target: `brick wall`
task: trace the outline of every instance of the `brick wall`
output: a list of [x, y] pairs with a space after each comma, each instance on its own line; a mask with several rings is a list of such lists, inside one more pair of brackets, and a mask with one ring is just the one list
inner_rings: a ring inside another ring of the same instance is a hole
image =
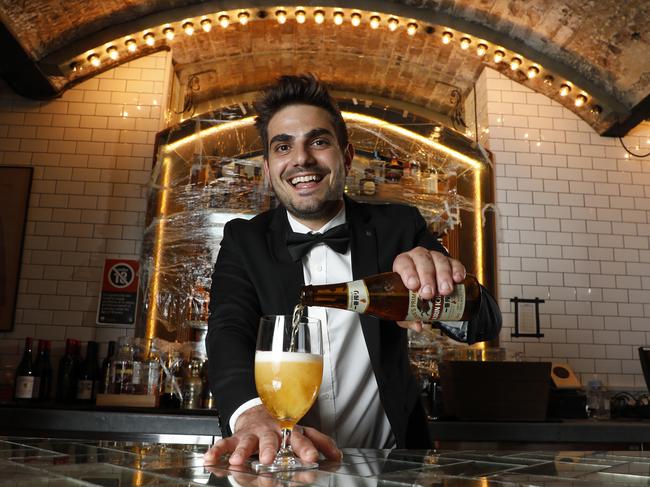
[[163, 109], [172, 56], [165, 52], [136, 60], [106, 72], [67, 91], [59, 99], [43, 102], [20, 98], [4, 85], [0, 87], [0, 165], [28, 165], [34, 168], [14, 331], [0, 334], [0, 364], [15, 364], [21, 351], [24, 337], [29, 336], [53, 340], [53, 357], [61, 354], [66, 338], [106, 342], [119, 336], [132, 333], [132, 329], [95, 326], [95, 318], [103, 263], [106, 257], [138, 258], [144, 223], [146, 186], [150, 173], [156, 132], [162, 128]]
[[[477, 84], [479, 133], [483, 142], [495, 155], [496, 183], [499, 297], [506, 322], [500, 340], [508, 348], [522, 351], [527, 358], [568, 362], [584, 381], [596, 375], [614, 388], [645, 388], [637, 353], [637, 346], [650, 344], [650, 156], [643, 159], [628, 156], [618, 140], [601, 137], [569, 110], [490, 69], [485, 69]], [[540, 313], [543, 338], [512, 338], [514, 315], [510, 297], [544, 298]], [[625, 144], [639, 153], [650, 153], [650, 124], [646, 123], [624, 138]]]

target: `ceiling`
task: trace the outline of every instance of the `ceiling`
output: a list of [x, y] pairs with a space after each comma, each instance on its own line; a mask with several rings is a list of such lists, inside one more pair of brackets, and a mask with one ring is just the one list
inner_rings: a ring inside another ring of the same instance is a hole
[[[457, 109], [458, 96], [467, 96], [484, 67], [489, 66], [511, 78], [559, 102], [580, 116], [601, 135], [621, 136], [650, 116], [650, 35], [647, 30], [650, 2], [646, 0], [473, 0], [424, 0], [366, 1], [289, 4], [262, 2], [202, 2], [183, 0], [0, 0], [0, 41], [5, 51], [0, 73], [23, 96], [44, 99], [57, 96], [74, 85], [120, 63], [162, 49], [171, 49], [175, 72], [195, 103], [258, 90], [281, 74], [312, 71], [338, 91], [403, 102], [449, 116]], [[192, 36], [183, 33], [183, 25], [190, 20], [196, 30]], [[236, 21], [241, 11], [250, 15], [245, 26]], [[219, 17], [227, 14], [231, 23], [224, 29], [219, 24]], [[353, 13], [361, 14], [361, 24], [355, 27], [350, 22]], [[163, 28], [174, 28], [174, 40], [165, 39]], [[306, 12], [305, 23], [297, 23], [296, 9]], [[203, 32], [200, 21], [210, 19], [212, 30]], [[378, 29], [369, 25], [372, 14], [380, 17]], [[286, 22], [278, 23], [277, 10], [286, 11]], [[476, 55], [479, 43], [488, 47], [485, 56]], [[496, 62], [493, 55], [498, 49], [504, 53], [503, 62]], [[313, 20], [320, 9], [325, 19], [321, 25]], [[531, 65], [539, 70], [538, 77], [527, 77]], [[334, 23], [335, 12], [343, 13], [341, 26]], [[100, 66], [92, 66], [88, 59], [96, 53]], [[117, 59], [111, 59], [105, 50], [114, 46]], [[411, 36], [405, 26], [416, 23], [417, 31]], [[559, 95], [563, 83], [571, 89], [567, 96]], [[393, 32], [388, 21], [392, 16], [399, 22]], [[152, 45], [145, 44], [143, 35], [152, 33]], [[460, 46], [463, 36], [471, 42], [466, 50]], [[445, 31], [453, 36], [448, 44], [442, 43]], [[511, 69], [512, 58], [518, 58], [522, 64]], [[581, 94], [585, 97], [581, 107], [574, 104]], [[131, 52], [124, 43], [133, 40]]]

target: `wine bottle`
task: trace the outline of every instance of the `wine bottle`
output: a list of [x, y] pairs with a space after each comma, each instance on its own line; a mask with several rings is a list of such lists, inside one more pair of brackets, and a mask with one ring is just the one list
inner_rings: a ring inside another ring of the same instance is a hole
[[66, 402], [73, 401], [76, 396], [76, 390], [78, 366], [78, 358], [77, 347], [80, 341], [73, 339], [66, 339], [66, 348], [64, 356], [60, 360], [59, 365], [57, 386], [56, 397], [57, 401]]
[[52, 369], [50, 360], [51, 342], [50, 340], [39, 340], [38, 347], [38, 353], [34, 365], [34, 371], [35, 379], [33, 395], [34, 399], [41, 401], [46, 401], [50, 398], [52, 378]]
[[111, 382], [111, 366], [113, 358], [115, 354], [116, 341], [108, 341], [108, 348], [106, 356], [102, 361], [101, 370], [100, 384], [98, 392], [103, 394], [107, 394], [111, 392], [110, 388]]
[[15, 379], [14, 399], [18, 401], [27, 401], [33, 399], [34, 384], [35, 380], [32, 358], [32, 337], [27, 337], [25, 340], [24, 352], [21, 360], [16, 370]]
[[97, 361], [97, 356], [98, 346], [97, 342], [89, 341], [87, 345], [86, 357], [79, 367], [76, 394], [76, 399], [81, 402], [93, 402], [96, 396], [97, 384], [99, 377], [99, 369]]
[[469, 320], [479, 311], [481, 300], [480, 285], [474, 276], [468, 275], [463, 282], [455, 285], [453, 293], [447, 296], [437, 295], [432, 299], [423, 299], [416, 293], [405, 287], [399, 274], [391, 272], [369, 276], [364, 279], [343, 283], [324, 285], [309, 285], [302, 288], [300, 295], [300, 304], [304, 306], [318, 306], [344, 309], [363, 314], [368, 314], [381, 319], [400, 321], [418, 320], [425, 322], [455, 322]]

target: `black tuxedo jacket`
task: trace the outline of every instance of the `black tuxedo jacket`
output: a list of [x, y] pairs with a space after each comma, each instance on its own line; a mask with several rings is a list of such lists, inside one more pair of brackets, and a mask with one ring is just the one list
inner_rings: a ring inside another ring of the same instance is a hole
[[[304, 284], [302, 263], [292, 261], [285, 242], [290, 227], [284, 207], [278, 207], [248, 220], [236, 219], [227, 223], [212, 278], [209, 326], [206, 340], [209, 362], [209, 380], [219, 413], [223, 436], [231, 434], [228, 424], [230, 416], [244, 402], [258, 396], [255, 388], [253, 366], [259, 317], [268, 314], [291, 314], [298, 301], [300, 287]], [[418, 385], [409, 370], [406, 330], [394, 324], [361, 314], [361, 326], [378, 386], [381, 400], [399, 447], [430, 447], [419, 401]], [[408, 206], [360, 204], [346, 198], [346, 216], [351, 232], [351, 251], [353, 278], [358, 279], [374, 274], [391, 271], [394, 258], [400, 253], [420, 246], [445, 252], [444, 248], [428, 230], [425, 222], [417, 209]], [[468, 342], [480, 341], [497, 336], [501, 323], [498, 309], [490, 296], [469, 332]]]

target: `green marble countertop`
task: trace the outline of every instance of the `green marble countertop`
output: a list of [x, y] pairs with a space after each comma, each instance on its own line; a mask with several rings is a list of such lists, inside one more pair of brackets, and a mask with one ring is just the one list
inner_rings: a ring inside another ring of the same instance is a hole
[[0, 436], [0, 487], [18, 487], [47, 486], [52, 487], [85, 486], [121, 487], [130, 486], [157, 486], [164, 487], [210, 485], [219, 486], [297, 486], [306, 485], [329, 486], [381, 486], [498, 487], [531, 486], [550, 487], [575, 486], [650, 486], [650, 452], [604, 451], [556, 452], [534, 451], [461, 451], [345, 449], [342, 462], [321, 461], [319, 469], [301, 472], [257, 475], [247, 467], [232, 468], [224, 461], [204, 467], [202, 456], [207, 446], [195, 446], [136, 442], [24, 438]]

